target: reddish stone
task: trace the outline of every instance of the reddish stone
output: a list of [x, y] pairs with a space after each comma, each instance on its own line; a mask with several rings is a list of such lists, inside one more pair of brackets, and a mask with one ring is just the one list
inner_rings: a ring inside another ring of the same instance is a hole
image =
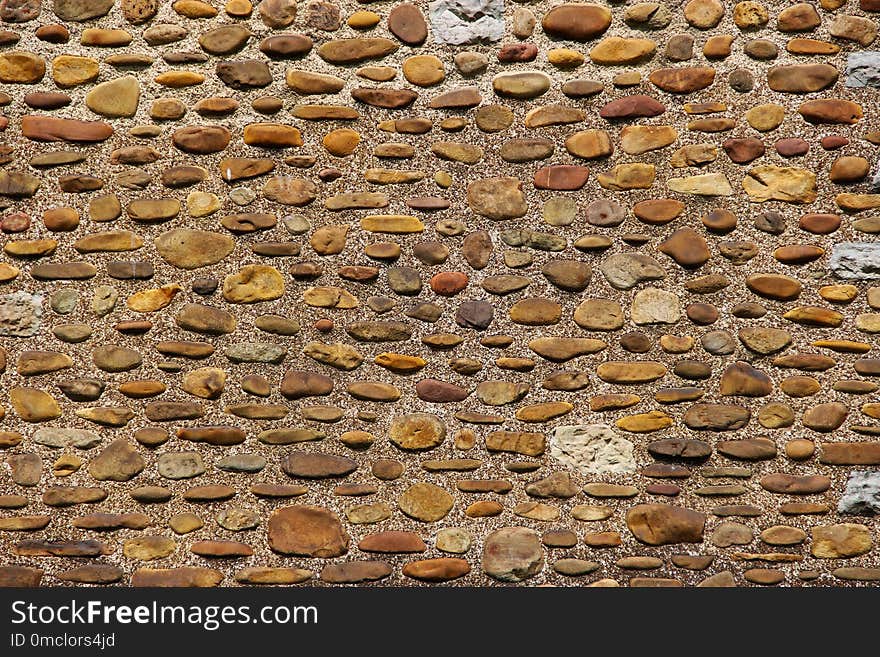
[[27, 231], [31, 223], [29, 215], [19, 212], [5, 216], [0, 221], [0, 230], [5, 233], [17, 233]]
[[467, 287], [469, 278], [466, 274], [459, 272], [440, 272], [432, 277], [430, 281], [430, 288], [437, 294], [443, 296], [453, 296]]
[[850, 143], [848, 138], [840, 135], [830, 135], [822, 138], [820, 141], [821, 146], [826, 150], [836, 150]]
[[22, 116], [21, 125], [22, 135], [30, 140], [52, 142], [63, 141], [88, 143], [103, 142], [113, 134], [114, 130], [109, 124], [99, 121], [85, 121], [33, 115]]
[[416, 384], [415, 389], [418, 397], [424, 401], [435, 403], [445, 403], [462, 401], [468, 397], [469, 393], [466, 389], [454, 384], [429, 378], [423, 380]]
[[785, 138], [777, 141], [774, 146], [778, 153], [784, 157], [796, 157], [805, 155], [809, 150], [809, 143], [801, 138]]
[[838, 215], [818, 213], [811, 213], [800, 216], [799, 223], [799, 227], [803, 230], [816, 234], [830, 234], [835, 232], [841, 226], [841, 219]]
[[600, 110], [600, 117], [607, 119], [622, 119], [646, 117], [651, 117], [659, 115], [665, 112], [665, 106], [657, 100], [647, 95], [632, 95], [615, 100], [608, 103]]
[[733, 162], [739, 164], [746, 164], [764, 155], [765, 151], [764, 143], [760, 139], [749, 137], [751, 138], [731, 138], [726, 140], [722, 143], [722, 147]]
[[681, 487], [675, 484], [661, 483], [656, 483], [646, 486], [646, 492], [655, 495], [670, 496], [670, 497], [679, 495], [681, 491]]
[[551, 165], [539, 169], [535, 172], [534, 179], [535, 188], [562, 191], [568, 191], [577, 190], [583, 187], [589, 175], [589, 168], [576, 165]]
[[388, 16], [388, 28], [391, 33], [404, 43], [411, 46], [418, 46], [425, 42], [428, 32], [425, 20], [420, 10], [414, 5], [410, 3], [403, 3], [393, 8]]
[[531, 43], [515, 43], [505, 45], [500, 48], [497, 55], [499, 62], [505, 63], [522, 62], [531, 62], [537, 57], [538, 49], [536, 45]]

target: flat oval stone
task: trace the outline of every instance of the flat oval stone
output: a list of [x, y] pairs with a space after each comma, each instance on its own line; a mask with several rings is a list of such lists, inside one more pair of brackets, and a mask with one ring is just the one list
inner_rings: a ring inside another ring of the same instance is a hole
[[185, 152], [200, 155], [204, 155], [222, 151], [227, 147], [231, 139], [231, 133], [223, 126], [188, 126], [177, 130], [172, 135], [172, 141], [176, 147]]
[[551, 84], [551, 80], [545, 73], [538, 71], [523, 71], [510, 73], [499, 73], [492, 80], [493, 89], [497, 95], [504, 97], [523, 100], [537, 97], [547, 92]]
[[683, 67], [681, 68], [663, 68], [654, 70], [649, 77], [650, 81], [656, 86], [666, 92], [684, 94], [704, 89], [713, 83], [715, 76], [715, 69], [710, 67]]
[[834, 84], [838, 78], [839, 72], [835, 67], [829, 64], [793, 64], [772, 67], [768, 70], [767, 79], [769, 87], [774, 91], [792, 93], [806, 93], [820, 91]]
[[773, 493], [800, 494], [812, 494], [824, 492], [830, 487], [830, 481], [827, 477], [820, 475], [806, 475], [802, 476], [779, 473], [764, 476], [759, 482], [762, 488]]
[[543, 16], [542, 27], [549, 36], [556, 38], [577, 41], [586, 41], [592, 39], [606, 31], [610, 26], [612, 18], [611, 11], [606, 7], [594, 4], [566, 3], [554, 7]]
[[372, 59], [380, 59], [396, 51], [400, 47], [393, 41], [383, 37], [375, 37], [373, 38], [358, 38], [331, 40], [324, 43], [318, 48], [318, 55], [328, 63], [340, 65], [357, 63]]

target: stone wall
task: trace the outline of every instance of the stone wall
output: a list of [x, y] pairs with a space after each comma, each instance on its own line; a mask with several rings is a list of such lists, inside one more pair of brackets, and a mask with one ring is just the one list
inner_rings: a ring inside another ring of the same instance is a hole
[[0, 5], [0, 373], [0, 585], [452, 584], [457, 585], [848, 585], [879, 580], [876, 515], [880, 502], [876, 337], [880, 327], [879, 195], [874, 184], [880, 53], [873, 51], [880, 13], [877, 0], [604, 2], [593, 4], [499, 0], [379, 1], [261, 0], [1, 0]]

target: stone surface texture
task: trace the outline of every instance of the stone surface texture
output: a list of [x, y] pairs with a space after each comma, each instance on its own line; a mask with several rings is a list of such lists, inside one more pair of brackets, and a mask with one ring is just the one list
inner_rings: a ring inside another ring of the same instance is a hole
[[880, 356], [880, 100], [880, 3], [875, 0], [631, 2], [542, 0], [2, 0], [0, 15], [0, 583], [54, 586], [347, 586], [860, 586], [880, 580]]

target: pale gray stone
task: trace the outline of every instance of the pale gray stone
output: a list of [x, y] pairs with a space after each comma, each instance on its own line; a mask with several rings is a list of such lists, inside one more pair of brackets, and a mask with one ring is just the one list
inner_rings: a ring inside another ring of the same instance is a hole
[[539, 536], [535, 531], [522, 527], [506, 527], [497, 530], [488, 535], [484, 542], [482, 560], [482, 569], [484, 573], [498, 580], [508, 582], [519, 582], [529, 578], [541, 571], [544, 565], [544, 556]]
[[869, 87], [880, 88], [880, 51], [859, 51], [851, 52], [848, 56], [846, 70], [846, 81], [845, 86], [850, 87]]
[[50, 447], [61, 448], [68, 446], [72, 446], [76, 448], [85, 450], [96, 446], [101, 443], [101, 438], [95, 433], [89, 430], [73, 428], [46, 427], [36, 430], [33, 435], [33, 441], [38, 444]]
[[681, 316], [681, 307], [679, 299], [674, 293], [656, 288], [646, 288], [636, 293], [632, 303], [631, 312], [631, 319], [633, 323], [638, 325], [655, 324], [674, 324]]
[[257, 472], [265, 468], [267, 462], [265, 458], [258, 454], [252, 454], [247, 453], [226, 456], [216, 463], [217, 468], [231, 472]]
[[550, 436], [550, 453], [553, 458], [587, 476], [633, 473], [636, 469], [636, 464], [633, 454], [634, 444], [616, 433], [610, 426], [603, 424], [558, 425]]
[[845, 514], [855, 514], [872, 515], [880, 513], [880, 472], [874, 471], [852, 471], [849, 476], [843, 495], [838, 503], [838, 513]]
[[22, 291], [0, 296], [0, 336], [15, 337], [30, 337], [36, 335], [40, 330], [43, 311], [42, 304], [44, 297], [38, 294], [32, 294]]
[[841, 279], [864, 280], [880, 278], [880, 243], [867, 243], [843, 242], [834, 245], [829, 263], [829, 268], [834, 275]]
[[232, 345], [225, 350], [226, 355], [229, 360], [235, 362], [280, 363], [285, 357], [287, 353], [286, 347], [273, 343], [254, 342], [250, 343], [243, 343]]
[[157, 464], [157, 468], [160, 475], [166, 478], [175, 480], [193, 478], [205, 473], [205, 466], [200, 452], [190, 451], [188, 452], [175, 452], [162, 454], [159, 458]]
[[612, 287], [621, 290], [627, 290], [644, 281], [664, 279], [666, 272], [658, 261], [649, 255], [633, 253], [620, 253], [607, 257], [600, 266], [601, 271]]
[[503, 36], [505, 29], [503, 0], [433, 0], [429, 5], [429, 15], [434, 38], [439, 42], [458, 45], [500, 40]]

